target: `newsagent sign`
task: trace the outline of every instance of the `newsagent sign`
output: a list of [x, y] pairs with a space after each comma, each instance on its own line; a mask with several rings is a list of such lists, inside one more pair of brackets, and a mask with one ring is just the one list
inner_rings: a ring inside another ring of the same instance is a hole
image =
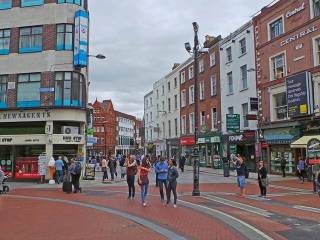
[[286, 80], [287, 96], [288, 112], [288, 116], [292, 118], [310, 114], [312, 113], [312, 99], [311, 94], [312, 86], [310, 74], [309, 72], [304, 72], [287, 78]]

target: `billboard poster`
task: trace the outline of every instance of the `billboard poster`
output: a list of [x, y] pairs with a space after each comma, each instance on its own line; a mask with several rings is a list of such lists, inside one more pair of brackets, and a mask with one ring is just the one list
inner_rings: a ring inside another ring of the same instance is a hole
[[89, 29], [89, 13], [85, 11], [81, 10], [78, 10], [75, 15], [74, 44], [74, 66], [81, 67], [86, 67], [88, 64], [88, 51], [89, 33], [88, 35]]
[[287, 97], [288, 111], [288, 116], [291, 118], [297, 117], [305, 115], [308, 115], [312, 113], [312, 100], [310, 92], [312, 91], [312, 86], [310, 74], [311, 73], [305, 72], [286, 78]]
[[227, 114], [226, 117], [227, 132], [236, 133], [240, 132], [240, 115], [238, 114]]

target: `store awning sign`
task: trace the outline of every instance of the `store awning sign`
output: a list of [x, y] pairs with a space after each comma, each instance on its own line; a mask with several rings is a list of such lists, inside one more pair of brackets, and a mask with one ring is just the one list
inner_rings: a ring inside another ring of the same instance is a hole
[[311, 94], [312, 86], [310, 74], [309, 72], [304, 72], [287, 78], [286, 81], [287, 94], [288, 116], [291, 118], [307, 115], [311, 114], [313, 111]]
[[309, 140], [307, 144], [307, 153], [310, 165], [311, 164], [320, 164], [320, 140], [317, 138], [313, 138]]

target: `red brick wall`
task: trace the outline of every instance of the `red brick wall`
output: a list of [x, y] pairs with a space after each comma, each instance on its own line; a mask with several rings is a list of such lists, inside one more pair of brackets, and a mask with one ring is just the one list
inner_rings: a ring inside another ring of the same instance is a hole
[[12, 108], [16, 107], [16, 103], [17, 93], [16, 91], [17, 87], [17, 75], [15, 74], [13, 75], [9, 75], [8, 83], [9, 82], [15, 82], [15, 89], [8, 90], [7, 94], [8, 98], [7, 97], [8, 103], [8, 108]]
[[[53, 88], [55, 84], [54, 78], [55, 74], [52, 72], [43, 72], [42, 75], [41, 88]], [[41, 105], [42, 106], [53, 106], [54, 104], [55, 95], [54, 92], [49, 92], [45, 93], [40, 93]]]
[[43, 28], [43, 49], [44, 51], [49, 50], [54, 50], [56, 47], [56, 24], [51, 24], [49, 25], [44, 25]]

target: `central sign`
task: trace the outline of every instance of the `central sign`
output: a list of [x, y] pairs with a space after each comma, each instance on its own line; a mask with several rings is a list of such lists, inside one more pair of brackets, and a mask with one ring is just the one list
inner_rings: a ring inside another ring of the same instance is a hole
[[303, 2], [301, 6], [294, 9], [295, 10], [289, 11], [286, 13], [286, 17], [289, 18], [292, 16], [293, 16], [302, 11], [305, 9], [305, 2]]
[[313, 27], [308, 28], [303, 31], [291, 36], [291, 37], [288, 38], [284, 40], [280, 43], [280, 46], [284, 46], [301, 38], [305, 37], [307, 35], [316, 31], [318, 31], [318, 28], [315, 26], [311, 26]]

